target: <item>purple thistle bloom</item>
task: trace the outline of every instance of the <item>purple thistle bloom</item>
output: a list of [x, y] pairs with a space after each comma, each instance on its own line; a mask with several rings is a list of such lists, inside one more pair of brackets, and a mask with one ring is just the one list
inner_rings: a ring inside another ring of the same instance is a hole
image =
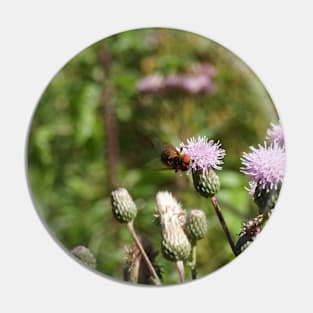
[[220, 165], [224, 164], [222, 160], [225, 155], [225, 150], [221, 148], [221, 144], [218, 142], [214, 143], [213, 139], [209, 141], [206, 136], [200, 137], [200, 135], [197, 139], [193, 137], [188, 139], [187, 140], [187, 144], [181, 143], [180, 147], [182, 148], [182, 152], [190, 157], [191, 161], [191, 169], [196, 170], [207, 170], [211, 168], [218, 170], [223, 169]]
[[284, 134], [282, 126], [280, 124], [276, 125], [272, 123], [271, 126], [272, 126], [270, 130], [269, 128], [267, 131], [267, 137], [266, 137], [272, 144], [276, 143], [277, 144], [281, 147], [284, 147]]
[[244, 166], [240, 169], [242, 173], [246, 174], [250, 180], [249, 184], [250, 186], [250, 193], [254, 193], [255, 188], [259, 187], [264, 190], [269, 191], [273, 189], [277, 190], [282, 182], [285, 172], [285, 149], [277, 144], [272, 144], [268, 147], [265, 142], [263, 146], [258, 144], [258, 148], [252, 147], [249, 148], [253, 151], [249, 153], [244, 152], [241, 160], [243, 165]]

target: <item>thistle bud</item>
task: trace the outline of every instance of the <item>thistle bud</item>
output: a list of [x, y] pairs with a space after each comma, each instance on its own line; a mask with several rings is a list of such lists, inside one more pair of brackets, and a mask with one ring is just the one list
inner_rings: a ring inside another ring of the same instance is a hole
[[78, 246], [74, 248], [73, 248], [71, 252], [74, 256], [78, 258], [81, 262], [90, 267], [94, 269], [96, 268], [96, 260], [94, 256], [90, 251], [89, 249], [83, 246]]
[[118, 222], [123, 223], [128, 223], [132, 221], [133, 221], [136, 216], [137, 212], [137, 208], [134, 202], [128, 192], [125, 188], [119, 188], [114, 191], [111, 194], [112, 211], [113, 215]]
[[157, 208], [158, 214], [160, 218], [160, 222], [162, 230], [162, 239], [161, 243], [162, 253], [164, 257], [171, 261], [186, 260], [189, 256], [191, 252], [191, 245], [182, 227], [185, 221], [185, 214], [180, 205], [172, 195], [168, 192], [159, 192], [156, 197], [157, 201]]
[[184, 226], [184, 229], [187, 236], [192, 243], [194, 243], [199, 240], [204, 238], [206, 234], [208, 229], [207, 220], [205, 214], [202, 210], [197, 210], [193, 209], [188, 212], [186, 218], [186, 222]]
[[250, 244], [253, 240], [254, 241], [258, 233], [260, 233], [263, 225], [264, 223], [264, 218], [263, 214], [261, 214], [256, 217], [252, 219], [249, 220], [243, 224], [241, 233], [239, 238], [236, 244], [236, 249], [239, 253], [246, 249]]
[[220, 182], [219, 178], [215, 172], [215, 171], [211, 168], [207, 170], [194, 170], [192, 171], [193, 183], [195, 188], [200, 195], [207, 198], [207, 197], [211, 197], [213, 196], [219, 191], [220, 187]]
[[164, 257], [171, 261], [185, 260], [189, 257], [191, 250], [191, 245], [186, 235], [178, 223], [170, 223], [163, 228], [162, 235], [162, 252]]

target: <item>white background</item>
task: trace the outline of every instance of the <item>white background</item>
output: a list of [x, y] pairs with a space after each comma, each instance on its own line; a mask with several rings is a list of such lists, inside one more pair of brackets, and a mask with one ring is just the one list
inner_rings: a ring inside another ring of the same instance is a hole
[[[1, 150], [0, 175], [1, 179], [0, 252], [0, 312], [100, 312], [111, 311], [123, 312], [189, 312], [197, 310], [212, 312], [261, 312], [278, 310], [285, 312], [313, 312], [312, 297], [312, 216], [312, 120], [313, 62], [312, 31], [313, 27], [311, 1], [160, 1], [28, 1], [2, 1], [0, 7], [0, 24], [1, 130], [0, 134]], [[243, 59], [258, 74], [273, 98], [285, 127], [288, 153], [287, 174], [276, 212], [259, 238], [244, 254], [220, 270], [194, 283], [176, 287], [150, 288], [132, 287], [108, 280], [83, 268], [65, 253], [50, 236], [40, 221], [33, 207], [26, 183], [24, 163], [26, 134], [33, 111], [43, 90], [55, 73], [74, 55], [92, 43], [114, 33], [129, 29], [148, 26], [175, 27], [199, 33], [224, 45]]]

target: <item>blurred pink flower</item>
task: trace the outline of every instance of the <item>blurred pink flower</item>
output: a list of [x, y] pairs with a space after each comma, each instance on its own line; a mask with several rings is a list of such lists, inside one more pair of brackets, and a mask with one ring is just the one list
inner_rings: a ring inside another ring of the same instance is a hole
[[212, 64], [206, 63], [195, 63], [197, 64], [193, 64], [188, 70], [188, 73], [196, 75], [204, 75], [208, 77], [213, 78], [216, 74], [216, 68]]
[[137, 82], [137, 90], [141, 92], [148, 93], [154, 93], [158, 92], [162, 90], [164, 86], [163, 85], [164, 78], [161, 75], [157, 74], [151, 74], [142, 79]]
[[153, 74], [149, 75], [142, 79], [137, 82], [137, 89], [139, 92], [150, 93], [156, 93], [166, 91], [180, 91], [185, 92], [191, 94], [208, 93], [212, 92], [213, 88], [213, 84], [212, 79], [215, 75], [215, 68], [213, 65], [204, 63], [205, 64], [195, 64], [188, 69], [185, 73], [172, 74], [168, 76], [164, 77], [158, 74]]
[[187, 92], [192, 94], [205, 93], [209, 93], [212, 89], [212, 82], [210, 78], [208, 76], [204, 75], [200, 75], [196, 76], [194, 75], [185, 75], [183, 79], [182, 88], [183, 89]]

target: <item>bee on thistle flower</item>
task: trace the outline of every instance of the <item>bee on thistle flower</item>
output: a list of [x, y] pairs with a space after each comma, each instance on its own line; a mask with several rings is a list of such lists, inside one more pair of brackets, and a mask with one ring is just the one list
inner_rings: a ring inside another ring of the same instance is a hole
[[161, 153], [161, 159], [162, 163], [166, 165], [169, 169], [174, 169], [176, 173], [179, 170], [183, 171], [187, 171], [190, 167], [191, 160], [189, 155], [186, 154], [182, 152], [182, 148], [178, 149], [173, 147], [166, 147]]
[[204, 197], [210, 197], [216, 194], [220, 187], [220, 182], [218, 177], [214, 170], [222, 170], [223, 159], [225, 155], [225, 150], [221, 148], [220, 142], [214, 142], [213, 140], [209, 140], [206, 136], [200, 136], [197, 138], [193, 137], [187, 139], [187, 143], [182, 143], [180, 145], [182, 153], [188, 155], [190, 158], [190, 168], [192, 173], [194, 186], [197, 192]]
[[224, 158], [225, 154], [225, 150], [221, 148], [220, 142], [214, 142], [213, 140], [209, 140], [206, 136], [199, 136], [198, 138], [192, 137], [187, 139], [187, 143], [181, 143], [181, 152], [189, 156], [191, 161], [191, 169], [197, 171], [199, 170], [206, 171], [212, 168], [212, 169], [221, 170], [221, 166], [223, 163], [222, 159]]

